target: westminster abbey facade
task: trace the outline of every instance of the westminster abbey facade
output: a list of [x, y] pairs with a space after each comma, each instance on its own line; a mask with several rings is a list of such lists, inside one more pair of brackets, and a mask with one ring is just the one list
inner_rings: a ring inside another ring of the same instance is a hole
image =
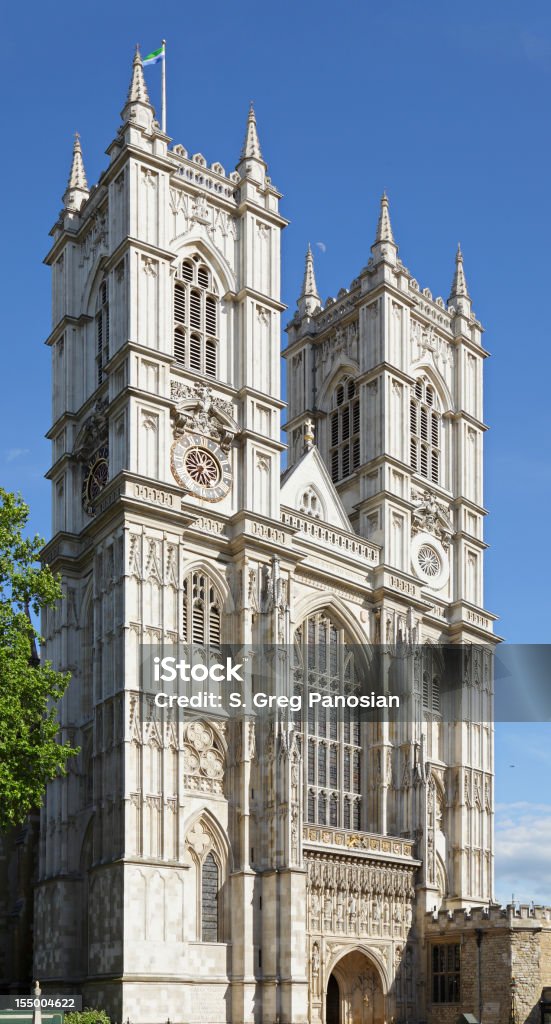
[[[268, 175], [251, 108], [239, 162], [232, 173], [170, 141], [154, 118], [137, 52], [121, 126], [108, 149], [109, 164], [92, 189], [87, 184], [80, 141], [76, 138], [70, 176], [51, 244], [53, 397], [51, 482], [53, 530], [44, 555], [63, 580], [65, 599], [43, 622], [46, 656], [73, 676], [60, 710], [62, 735], [81, 748], [66, 777], [49, 785], [40, 817], [33, 911], [33, 973], [46, 991], [82, 992], [85, 1005], [105, 1007], [114, 1020], [141, 1024], [378, 1024], [456, 1018], [465, 980], [466, 919], [491, 921], [493, 884], [493, 762], [491, 657], [494, 617], [483, 608], [483, 330], [473, 312], [459, 249], [446, 301], [419, 284], [400, 259], [384, 194], [368, 260], [353, 281], [322, 303], [309, 248], [298, 303], [286, 327], [287, 408], [281, 397], [280, 194]], [[406, 661], [413, 714], [401, 723], [316, 712], [292, 717], [277, 713], [265, 732], [251, 720], [153, 715], [139, 695], [142, 645], [181, 643], [256, 649], [284, 645], [304, 672], [338, 688], [347, 650], [409, 646], [433, 653]], [[443, 714], [437, 652], [442, 644], [468, 647], [469, 722], [452, 722]], [[493, 1020], [509, 1021], [506, 999]]]

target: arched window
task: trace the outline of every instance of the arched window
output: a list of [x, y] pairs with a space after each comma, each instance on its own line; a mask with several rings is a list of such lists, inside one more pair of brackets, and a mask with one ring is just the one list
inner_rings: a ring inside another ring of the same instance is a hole
[[108, 283], [105, 279], [100, 286], [98, 298], [98, 310], [96, 314], [96, 353], [97, 383], [98, 387], [103, 381], [104, 377], [104, 368], [109, 358], [109, 316]]
[[330, 420], [329, 457], [332, 480], [336, 482], [346, 478], [360, 466], [360, 403], [356, 393], [355, 381], [348, 377], [341, 380], [334, 390]]
[[217, 288], [210, 271], [197, 254], [184, 260], [179, 268], [174, 286], [174, 357], [177, 362], [189, 369], [210, 377], [216, 377], [218, 369], [218, 305]]
[[218, 902], [219, 886], [219, 870], [214, 855], [210, 851], [203, 862], [201, 872], [201, 937], [203, 942], [217, 942], [219, 938]]
[[185, 579], [183, 591], [183, 624], [182, 629], [184, 642], [201, 646], [219, 647], [221, 642], [221, 617], [222, 603], [218, 590], [205, 572], [195, 571]]
[[410, 463], [413, 470], [434, 483], [440, 483], [441, 425], [441, 417], [437, 407], [437, 399], [434, 387], [427, 378], [423, 377], [418, 379], [411, 391], [410, 400]]
[[306, 797], [305, 801], [307, 821], [347, 829], [359, 829], [362, 825], [362, 805], [361, 776], [362, 758], [360, 716], [356, 708], [326, 709], [318, 704], [309, 708], [304, 684], [306, 680], [310, 691], [345, 695], [355, 693], [359, 687], [355, 677], [353, 651], [347, 642], [345, 631], [323, 610], [308, 617], [296, 631], [295, 642], [294, 692], [302, 697], [302, 711], [297, 712], [297, 725], [306, 741], [303, 745], [306, 755], [305, 775]]

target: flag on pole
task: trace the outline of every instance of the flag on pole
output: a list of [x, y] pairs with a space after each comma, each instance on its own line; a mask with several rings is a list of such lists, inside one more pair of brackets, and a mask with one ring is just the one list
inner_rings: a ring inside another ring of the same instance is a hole
[[144, 67], [156, 64], [161, 62], [161, 89], [162, 93], [161, 104], [161, 127], [163, 132], [166, 133], [166, 41], [163, 40], [160, 48], [152, 52], [145, 57], [142, 62]]
[[148, 66], [156, 64], [165, 60], [165, 44], [163, 43], [160, 48], [152, 52], [143, 59], [143, 67]]

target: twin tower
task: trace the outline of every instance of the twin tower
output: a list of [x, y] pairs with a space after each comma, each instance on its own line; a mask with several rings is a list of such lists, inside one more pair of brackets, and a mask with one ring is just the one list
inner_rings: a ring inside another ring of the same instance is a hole
[[[368, 263], [335, 298], [320, 302], [310, 248], [298, 307], [287, 327], [287, 450], [281, 439], [280, 338], [280, 195], [267, 173], [251, 108], [238, 168], [231, 173], [170, 141], [155, 119], [137, 52], [120, 129], [108, 149], [109, 164], [92, 189], [87, 184], [79, 139], [47, 262], [53, 277], [51, 469], [53, 526], [45, 558], [62, 575], [65, 599], [43, 622], [47, 658], [73, 675], [61, 709], [62, 735], [82, 748], [67, 777], [50, 784], [41, 813], [38, 874], [34, 898], [34, 973], [45, 990], [83, 991], [85, 1005], [106, 1007], [115, 1021], [257, 1024], [354, 1021], [410, 1020], [431, 1013], [433, 958], [427, 948], [427, 911], [485, 904], [492, 896], [493, 753], [490, 662], [493, 616], [483, 609], [482, 366], [485, 357], [458, 250], [451, 295], [446, 302], [420, 286], [399, 258], [385, 195]], [[327, 717], [322, 711], [264, 722], [152, 715], [140, 697], [142, 645], [182, 642], [290, 652], [289, 685], [336, 688], [348, 671], [347, 650], [412, 644], [406, 663], [412, 712], [403, 723]], [[450, 722], [443, 706], [441, 644], [465, 645], [471, 705], [469, 722]], [[437, 977], [456, 977], [454, 951]]]

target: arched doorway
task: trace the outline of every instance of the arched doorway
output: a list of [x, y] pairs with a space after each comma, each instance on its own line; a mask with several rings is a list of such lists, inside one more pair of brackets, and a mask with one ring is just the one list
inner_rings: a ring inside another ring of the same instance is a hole
[[329, 978], [326, 996], [326, 1014], [325, 1018], [326, 1024], [340, 1024], [340, 992], [338, 982], [333, 972]]
[[385, 1006], [384, 983], [378, 965], [361, 950], [354, 950], [344, 956], [335, 964], [329, 977], [326, 992], [326, 1009], [325, 1024], [385, 1024]]

